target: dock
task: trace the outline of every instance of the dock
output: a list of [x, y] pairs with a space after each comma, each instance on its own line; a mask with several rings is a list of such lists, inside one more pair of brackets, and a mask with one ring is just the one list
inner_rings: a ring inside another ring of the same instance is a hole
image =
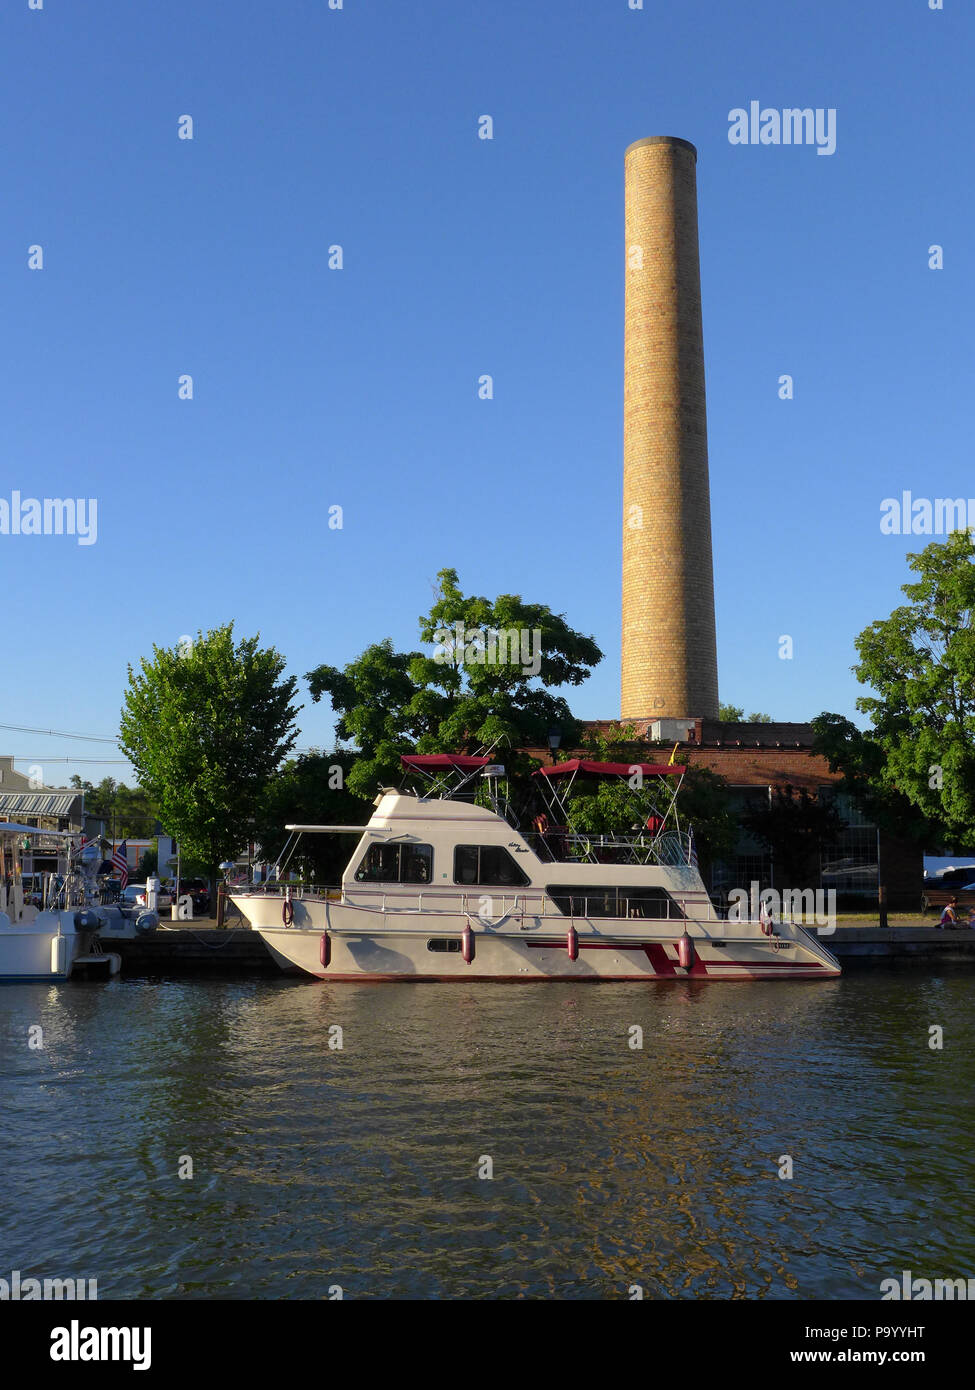
[[[122, 976], [218, 976], [223, 975], [278, 976], [283, 973], [271, 956], [260, 936], [248, 927], [214, 928], [211, 919], [203, 919], [199, 926], [180, 928], [165, 927], [135, 939], [112, 941], [112, 950], [122, 957]], [[834, 934], [821, 939], [848, 970], [884, 965], [912, 965], [930, 969], [944, 966], [975, 965], [975, 931], [966, 928], [952, 931], [926, 926], [892, 924], [888, 926], [839, 926]]]

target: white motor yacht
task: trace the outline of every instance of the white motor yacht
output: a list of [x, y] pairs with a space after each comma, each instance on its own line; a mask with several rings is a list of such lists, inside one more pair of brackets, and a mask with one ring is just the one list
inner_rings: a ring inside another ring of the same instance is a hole
[[[840, 975], [840, 964], [816, 936], [794, 922], [727, 920], [714, 908], [698, 869], [691, 833], [681, 828], [675, 808], [683, 767], [637, 764], [643, 785], [655, 780], [662, 789], [660, 812], [626, 835], [582, 835], [539, 815], [532, 833], [513, 826], [492, 793], [493, 809], [457, 795], [473, 780], [504, 772], [484, 756], [428, 755], [402, 758], [406, 768], [435, 780], [450, 771], [459, 779], [452, 796], [416, 795], [386, 789], [366, 827], [294, 824], [272, 884], [230, 895], [281, 965], [328, 981], [412, 981], [681, 980], [827, 979]], [[339, 888], [283, 881], [299, 835], [356, 835], [356, 842]], [[635, 766], [574, 760], [539, 769], [535, 776], [549, 789], [553, 811], [568, 809], [564, 789], [578, 776], [627, 780]]]

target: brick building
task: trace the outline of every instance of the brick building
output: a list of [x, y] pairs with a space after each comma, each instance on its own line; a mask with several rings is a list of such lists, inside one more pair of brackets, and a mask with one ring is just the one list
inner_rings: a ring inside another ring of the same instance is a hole
[[[642, 739], [634, 756], [647, 761], [660, 761], [662, 748], [674, 750], [692, 766], [705, 767], [723, 778], [730, 789], [733, 810], [740, 816], [759, 798], [768, 797], [771, 789], [791, 787], [831, 798], [846, 825], [836, 845], [823, 853], [819, 881], [801, 885], [776, 883], [774, 861], [767, 848], [750, 837], [743, 825], [734, 857], [728, 862], [714, 866], [710, 888], [719, 893], [757, 881], [761, 886], [835, 888], [839, 900], [854, 909], [861, 901], [865, 911], [877, 903], [879, 885], [885, 885], [891, 909], [919, 911], [923, 877], [922, 846], [878, 830], [838, 789], [842, 774], [831, 772], [825, 759], [813, 752], [813, 727], [804, 723], [723, 723], [714, 719], [630, 721]], [[586, 728], [611, 739], [619, 734], [617, 721], [590, 721]], [[533, 755], [548, 760], [544, 753], [536, 749]]]

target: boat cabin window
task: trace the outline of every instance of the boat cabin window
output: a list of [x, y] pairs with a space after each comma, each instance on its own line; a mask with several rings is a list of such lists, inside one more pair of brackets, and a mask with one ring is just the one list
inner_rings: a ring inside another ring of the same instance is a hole
[[433, 851], [431, 845], [415, 843], [375, 843], [371, 844], [355, 873], [355, 880], [360, 882], [425, 884], [431, 882]]
[[482, 885], [509, 887], [527, 885], [531, 881], [504, 846], [457, 845], [454, 854], [454, 882], [465, 886]]
[[461, 941], [456, 938], [434, 938], [427, 941], [427, 950], [431, 952], [438, 952], [459, 953], [461, 949]]
[[683, 918], [684, 914], [676, 900], [662, 888], [652, 886], [547, 885], [546, 892], [563, 915], [579, 917], [600, 917], [656, 919]]

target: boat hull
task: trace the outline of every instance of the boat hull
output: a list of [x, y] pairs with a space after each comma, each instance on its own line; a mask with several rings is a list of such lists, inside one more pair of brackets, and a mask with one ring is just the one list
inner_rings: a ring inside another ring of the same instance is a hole
[[[0, 932], [0, 982], [63, 981], [69, 977], [78, 946], [76, 934], [62, 935], [63, 946], [52, 954], [52, 947], [58, 932], [45, 930], [8, 928]], [[51, 968], [55, 961], [60, 968]]]
[[[837, 978], [840, 965], [818, 940], [796, 927], [779, 927], [782, 935], [771, 937], [747, 923], [646, 922], [541, 918], [481, 928], [460, 914], [365, 913], [349, 905], [307, 901], [293, 905], [304, 921], [287, 927], [280, 922], [280, 899], [243, 895], [233, 898], [283, 970], [298, 970], [317, 979], [340, 981], [577, 981], [720, 980]], [[474, 928], [472, 959], [464, 959], [464, 931]], [[682, 949], [679, 942], [685, 930], [694, 950]], [[389, 921], [395, 916], [412, 918], [408, 923]], [[573, 927], [576, 940], [570, 944], [569, 929]]]

